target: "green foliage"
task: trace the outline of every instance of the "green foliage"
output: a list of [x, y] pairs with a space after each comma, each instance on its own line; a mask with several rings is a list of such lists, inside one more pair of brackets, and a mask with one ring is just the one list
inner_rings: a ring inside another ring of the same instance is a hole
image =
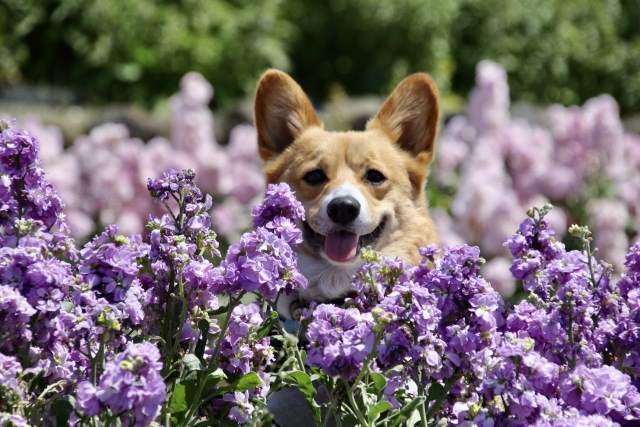
[[297, 29], [291, 51], [292, 73], [304, 89], [320, 99], [329, 94], [332, 82], [337, 82], [344, 86], [350, 94], [377, 92], [387, 92], [409, 73], [417, 71], [428, 71], [445, 90], [453, 68], [450, 49], [450, 30], [458, 10], [458, 1], [446, 0], [333, 0], [325, 1], [303, 0], [285, 0], [285, 16]]
[[289, 26], [276, 18], [280, 0], [178, 0], [172, 1], [150, 0], [1, 0], [0, 5], [0, 78], [0, 83], [14, 83], [21, 79], [31, 82], [42, 82], [74, 87], [87, 100], [136, 101], [149, 105], [158, 97], [174, 92], [180, 78], [188, 71], [197, 71], [216, 84], [216, 100], [223, 103], [253, 90], [257, 78], [266, 67], [289, 68], [283, 41], [288, 38]]
[[602, 93], [608, 93], [614, 96], [624, 110], [640, 110], [640, 3], [636, 0], [463, 0], [453, 31], [454, 44], [452, 48], [457, 66], [453, 84], [456, 89], [465, 91], [471, 88], [476, 64], [483, 59], [491, 59], [503, 65], [508, 72], [512, 99], [525, 99], [546, 103], [581, 104], [587, 99]]
[[580, 103], [603, 92], [614, 95], [624, 111], [640, 111], [640, 1], [631, 0], [326, 0], [0, 0], [0, 86], [24, 81], [73, 87], [87, 101], [134, 101], [149, 105], [173, 92], [180, 77], [188, 71], [198, 71], [216, 86], [218, 105], [253, 92], [257, 78], [265, 68], [274, 67], [290, 71], [312, 97], [320, 101], [330, 95], [337, 83], [350, 94], [387, 93], [401, 78], [414, 71], [429, 71], [443, 90], [465, 95], [472, 86], [475, 66], [481, 59], [492, 59], [507, 68], [513, 98], [542, 102]]

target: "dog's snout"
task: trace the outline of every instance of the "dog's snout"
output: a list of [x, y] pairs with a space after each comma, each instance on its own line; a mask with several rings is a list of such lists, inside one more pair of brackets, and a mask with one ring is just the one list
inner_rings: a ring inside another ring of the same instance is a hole
[[334, 198], [327, 206], [327, 213], [330, 219], [335, 223], [344, 225], [351, 222], [357, 218], [360, 212], [360, 203], [354, 197], [348, 196]]

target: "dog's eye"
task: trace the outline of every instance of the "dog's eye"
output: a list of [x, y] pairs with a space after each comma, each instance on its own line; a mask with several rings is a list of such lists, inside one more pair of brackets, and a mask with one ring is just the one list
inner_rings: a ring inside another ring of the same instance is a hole
[[323, 171], [319, 170], [315, 170], [308, 172], [304, 177], [304, 179], [308, 184], [313, 185], [317, 185], [323, 183], [327, 181], [327, 178]]
[[386, 180], [385, 176], [380, 172], [376, 170], [368, 170], [365, 176], [365, 180], [371, 183], [376, 184], [380, 184]]

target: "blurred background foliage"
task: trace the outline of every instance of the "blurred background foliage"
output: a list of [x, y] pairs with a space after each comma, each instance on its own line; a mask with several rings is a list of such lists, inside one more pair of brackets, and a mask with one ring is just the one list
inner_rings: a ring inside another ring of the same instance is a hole
[[611, 93], [618, 101], [624, 114], [640, 110], [640, 0], [168, 0], [0, 0], [0, 89], [17, 84], [47, 85], [71, 89], [81, 103], [133, 102], [148, 107], [171, 94], [186, 71], [198, 71], [216, 86], [215, 108], [226, 105], [253, 92], [258, 75], [269, 66], [289, 71], [318, 103], [325, 99], [338, 87], [350, 94], [387, 93], [395, 83], [412, 71], [428, 71], [434, 75], [443, 91], [465, 97], [473, 84], [475, 66], [481, 59], [491, 59], [503, 65], [508, 72], [512, 98], [542, 103], [580, 104], [599, 93]]

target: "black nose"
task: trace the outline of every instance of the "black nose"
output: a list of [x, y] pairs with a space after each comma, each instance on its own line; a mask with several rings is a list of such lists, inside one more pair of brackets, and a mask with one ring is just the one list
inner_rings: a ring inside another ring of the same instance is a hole
[[356, 219], [360, 212], [360, 204], [354, 197], [348, 196], [334, 198], [327, 206], [327, 213], [330, 219], [335, 223], [344, 225]]

